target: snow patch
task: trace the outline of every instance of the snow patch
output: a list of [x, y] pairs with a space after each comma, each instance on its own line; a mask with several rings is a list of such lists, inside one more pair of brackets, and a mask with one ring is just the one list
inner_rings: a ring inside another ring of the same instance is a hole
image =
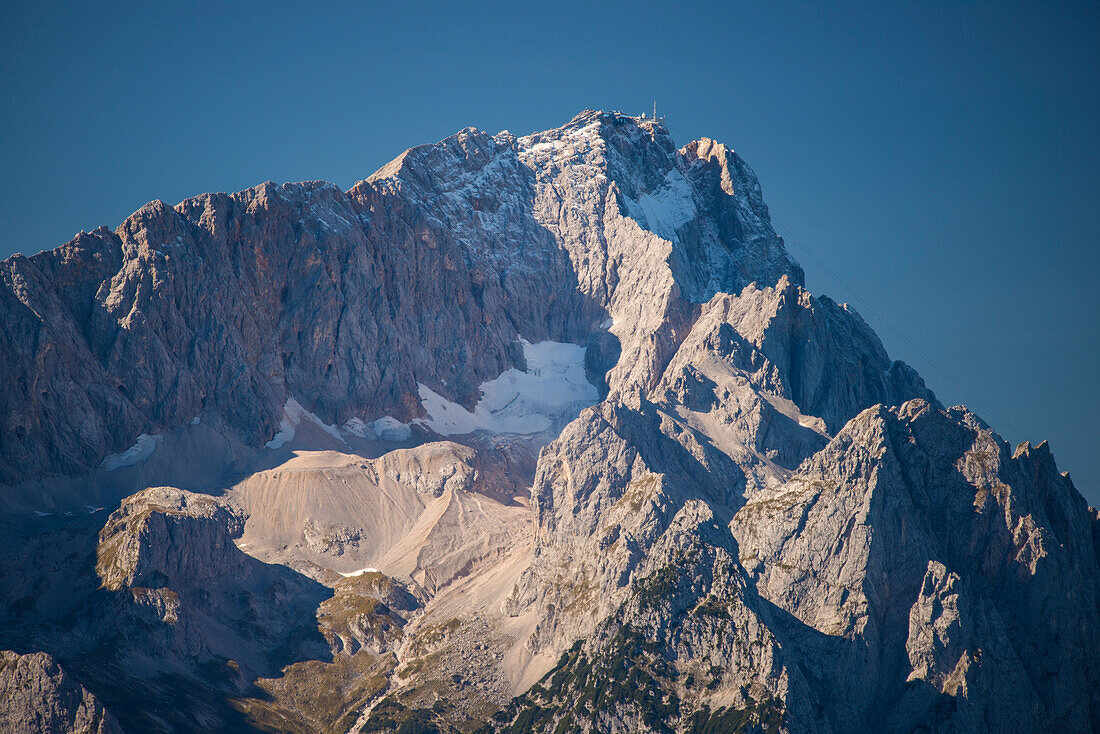
[[690, 184], [680, 171], [673, 168], [666, 175], [662, 185], [656, 191], [640, 194], [636, 201], [624, 196], [628, 214], [646, 229], [670, 241], [675, 239], [679, 228], [696, 217], [697, 213]]
[[776, 410], [796, 422], [802, 427], [809, 429], [828, 438], [828, 435], [824, 421], [820, 418], [812, 415], [803, 414], [793, 401], [765, 392], [759, 394]]
[[353, 417], [344, 423], [340, 430], [345, 434], [354, 436], [360, 438], [368, 438], [370, 435], [370, 427], [358, 417]]
[[142, 433], [137, 439], [135, 444], [123, 452], [107, 456], [99, 466], [106, 471], [112, 471], [120, 468], [137, 464], [145, 461], [152, 455], [161, 440], [161, 435], [151, 435]]
[[408, 440], [412, 435], [412, 431], [409, 424], [403, 423], [390, 416], [383, 416], [370, 424], [370, 428], [378, 438], [388, 441], [401, 441]]
[[338, 572], [342, 576], [346, 578], [360, 576], [366, 573], [378, 573], [377, 569], [372, 567], [368, 567], [355, 571], [346, 573], [342, 572]]
[[346, 443], [338, 428], [332, 425], [326, 424], [314, 414], [308, 411], [293, 397], [287, 399], [284, 409], [284, 415], [280, 422], [279, 430], [274, 437], [265, 444], [265, 448], [272, 449], [278, 449], [295, 438], [296, 430], [302, 420], [309, 420], [342, 443]]
[[600, 124], [598, 120], [594, 120], [583, 127], [570, 132], [567, 137], [575, 139], [578, 138], [590, 138], [598, 135], [600, 128]]
[[418, 385], [423, 406], [429, 416], [421, 421], [440, 435], [457, 435], [481, 431], [497, 434], [529, 435], [546, 431], [566, 420], [570, 420], [599, 399], [598, 390], [586, 379], [584, 367], [585, 348], [574, 344], [546, 341], [534, 344], [521, 340], [528, 371], [510, 369], [481, 386], [481, 399], [472, 412], [444, 398], [423, 384]]
[[542, 142], [531, 146], [530, 151], [535, 154], [544, 153], [554, 151], [561, 147], [561, 143], [557, 141], [553, 141], [549, 142]]
[[408, 440], [412, 435], [410, 424], [402, 423], [393, 417], [385, 416], [369, 423], [357, 417], [352, 417], [339, 427], [324, 423], [319, 417], [307, 410], [295, 398], [288, 398], [284, 410], [284, 415], [280, 422], [279, 430], [273, 438], [264, 445], [266, 449], [279, 449], [294, 440], [298, 428], [303, 420], [308, 420], [342, 443], [347, 444], [346, 437], [354, 437], [367, 440], [383, 440], [397, 442]]

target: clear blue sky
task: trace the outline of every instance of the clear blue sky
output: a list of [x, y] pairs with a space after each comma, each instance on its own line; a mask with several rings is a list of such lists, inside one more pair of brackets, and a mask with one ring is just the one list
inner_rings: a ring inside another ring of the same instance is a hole
[[0, 11], [0, 218], [4, 225], [0, 256], [55, 247], [81, 229], [115, 225], [150, 198], [174, 202], [204, 191], [235, 191], [265, 180], [329, 179], [346, 188], [411, 145], [437, 140], [467, 125], [523, 133], [559, 125], [584, 107], [647, 111], [655, 97], [679, 141], [706, 134], [735, 146], [757, 171], [774, 216], [825, 264], [825, 268], [788, 239], [813, 291], [856, 304], [895, 356], [915, 365], [946, 403], [967, 402], [1010, 441], [1050, 439], [1061, 469], [1071, 471], [1090, 503], [1100, 505], [1100, 382], [1097, 378], [1100, 301], [1100, 10], [1095, 3], [851, 3], [827, 9], [816, 3], [311, 3], [15, 3], [7, 0]]

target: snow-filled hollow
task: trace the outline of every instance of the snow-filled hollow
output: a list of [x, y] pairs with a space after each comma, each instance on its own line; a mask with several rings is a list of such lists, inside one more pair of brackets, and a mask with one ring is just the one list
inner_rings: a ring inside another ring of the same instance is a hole
[[338, 572], [342, 577], [348, 578], [357, 577], [369, 573], [378, 573], [377, 569], [372, 567], [367, 567], [362, 569], [350, 572]]
[[134, 445], [121, 453], [108, 455], [101, 463], [101, 468], [106, 471], [113, 471], [123, 467], [131, 466], [145, 461], [152, 455], [161, 440], [161, 435], [143, 434], [139, 435]]
[[315, 415], [307, 410], [295, 398], [288, 398], [284, 408], [284, 415], [280, 422], [279, 430], [274, 437], [265, 444], [265, 448], [272, 449], [278, 449], [294, 439], [296, 435], [297, 428], [304, 419], [312, 422], [337, 440], [346, 443], [336, 427], [326, 424]]
[[443, 437], [481, 432], [504, 435], [532, 435], [559, 429], [579, 414], [581, 410], [598, 402], [600, 393], [587, 379], [584, 366], [586, 348], [575, 344], [549, 341], [534, 344], [521, 340], [528, 370], [510, 369], [481, 386], [481, 399], [472, 411], [447, 399], [424, 384], [418, 384], [419, 394], [427, 417], [404, 423], [390, 416], [384, 416], [368, 424], [359, 418], [350, 419], [342, 426], [328, 425], [293, 398], [287, 398], [278, 432], [264, 445], [269, 450], [281, 449], [294, 441], [299, 427], [303, 421], [311, 422], [345, 445], [350, 437], [399, 443], [411, 439], [413, 424], [423, 425]]
[[626, 207], [630, 216], [644, 228], [670, 241], [675, 239], [679, 228], [696, 217], [697, 213], [690, 184], [680, 171], [674, 168], [667, 173], [661, 186], [654, 191], [640, 194], [636, 201], [624, 196]]
[[422, 404], [428, 416], [422, 420], [423, 424], [440, 435], [460, 435], [482, 431], [495, 434], [531, 435], [548, 431], [573, 419], [585, 408], [596, 403], [599, 398], [598, 390], [587, 379], [584, 368], [585, 348], [575, 344], [549, 341], [534, 344], [521, 340], [528, 370], [510, 369], [481, 386], [481, 398], [472, 412], [445, 398], [423, 384], [418, 385]]
[[347, 447], [349, 438], [395, 442], [406, 441], [412, 437], [411, 423], [403, 423], [390, 416], [384, 416], [368, 424], [358, 417], [352, 417], [341, 426], [326, 423], [317, 416], [303, 407], [295, 398], [291, 397], [286, 400], [278, 432], [265, 444], [265, 448], [271, 450], [281, 449], [295, 440], [299, 428], [304, 421], [310, 422]]

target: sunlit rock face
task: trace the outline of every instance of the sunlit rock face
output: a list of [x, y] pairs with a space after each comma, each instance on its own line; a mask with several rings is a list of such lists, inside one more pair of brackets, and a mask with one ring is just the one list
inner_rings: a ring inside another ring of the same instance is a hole
[[346, 193], [325, 182], [260, 186], [233, 195], [208, 194], [171, 206], [154, 200], [112, 232], [102, 227], [52, 251], [5, 260], [0, 273], [0, 311], [5, 323], [0, 349], [9, 377], [0, 388], [5, 423], [0, 452], [0, 479], [11, 483], [36, 474], [80, 473], [133, 445], [140, 434], [153, 435], [185, 425], [196, 416], [214, 413], [251, 445], [261, 445], [277, 433], [288, 398], [330, 424], [392, 416], [402, 423], [423, 415], [420, 386], [472, 410], [481, 384], [525, 363], [520, 340], [586, 343], [609, 317], [629, 332], [612, 329], [632, 356], [622, 378], [652, 379], [698, 304], [719, 291], [735, 292], [752, 280], [771, 286], [784, 274], [801, 283], [801, 272], [772, 231], [754, 174], [734, 153], [708, 141], [677, 151], [662, 125], [623, 116], [586, 111], [560, 129], [521, 138], [469, 129], [436, 144], [413, 148]]
[[411, 149], [346, 192], [324, 182], [276, 185], [145, 206], [112, 232], [102, 227], [50, 252], [0, 262], [0, 357], [8, 379], [0, 382], [0, 650], [0, 689], [13, 691], [9, 728], [28, 731], [35, 706], [50, 711], [49, 726], [94, 731], [694, 731], [1098, 731], [1100, 715], [1100, 523], [1043, 444], [1012, 449], [966, 407], [944, 407], [910, 366], [891, 360], [871, 328], [851, 307], [812, 293], [773, 227], [754, 172], [731, 148], [705, 137], [677, 149], [661, 121], [586, 110], [561, 127], [523, 137], [468, 128], [440, 142]]

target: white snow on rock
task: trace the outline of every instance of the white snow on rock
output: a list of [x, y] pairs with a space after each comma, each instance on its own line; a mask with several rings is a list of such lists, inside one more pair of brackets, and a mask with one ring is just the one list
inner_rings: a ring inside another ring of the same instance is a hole
[[284, 409], [284, 416], [280, 422], [279, 430], [273, 438], [265, 444], [265, 448], [272, 449], [278, 449], [295, 438], [297, 428], [303, 419], [309, 420], [339, 441], [345, 442], [339, 429], [332, 425], [325, 423], [314, 414], [307, 410], [293, 397], [287, 399]]
[[423, 384], [419, 385], [420, 396], [428, 417], [421, 422], [441, 435], [457, 435], [481, 431], [498, 434], [529, 435], [549, 430], [556, 425], [576, 417], [582, 409], [599, 401], [598, 390], [586, 379], [584, 367], [585, 348], [574, 344], [546, 341], [535, 344], [522, 341], [527, 368], [526, 372], [513, 368], [481, 386], [482, 397], [472, 412], [444, 398]]
[[691, 185], [679, 170], [673, 168], [666, 175], [662, 186], [655, 191], [640, 194], [636, 201], [624, 196], [629, 215], [646, 229], [670, 241], [676, 238], [676, 232], [683, 225], [695, 218], [697, 214], [693, 198]]
[[403, 423], [390, 416], [383, 416], [370, 424], [369, 427], [378, 438], [388, 441], [401, 441], [408, 440], [412, 435], [412, 431], [409, 424]]
[[341, 576], [346, 577], [355, 577], [360, 576], [366, 573], [374, 573], [378, 570], [372, 567], [368, 567], [356, 571], [345, 573], [343, 572], [339, 572]]
[[265, 444], [265, 448], [272, 449], [276, 449], [280, 448], [294, 438], [296, 431], [296, 427], [301, 417], [301, 411], [305, 410], [292, 398], [288, 398], [284, 410], [284, 416], [280, 422], [280, 430]]
[[530, 149], [530, 152], [537, 155], [554, 151], [561, 147], [561, 143], [557, 141], [552, 141], [548, 142], [544, 142], [533, 145]]
[[370, 440], [378, 439], [395, 442], [408, 440], [412, 435], [410, 424], [403, 423], [390, 416], [384, 416], [368, 424], [358, 417], [352, 417], [341, 426], [324, 423], [319, 417], [307, 410], [295, 398], [288, 398], [280, 424], [279, 430], [273, 438], [264, 445], [267, 449], [279, 449], [294, 440], [298, 428], [303, 420], [308, 420], [339, 441], [347, 445], [346, 437], [354, 437]]
[[161, 436], [142, 433], [137, 439], [134, 445], [120, 453], [107, 456], [100, 465], [105, 471], [111, 471], [143, 462], [151, 456], [161, 440]]
[[345, 434], [354, 436], [360, 438], [369, 438], [371, 429], [364, 421], [357, 417], [352, 417], [341, 426], [341, 431]]

